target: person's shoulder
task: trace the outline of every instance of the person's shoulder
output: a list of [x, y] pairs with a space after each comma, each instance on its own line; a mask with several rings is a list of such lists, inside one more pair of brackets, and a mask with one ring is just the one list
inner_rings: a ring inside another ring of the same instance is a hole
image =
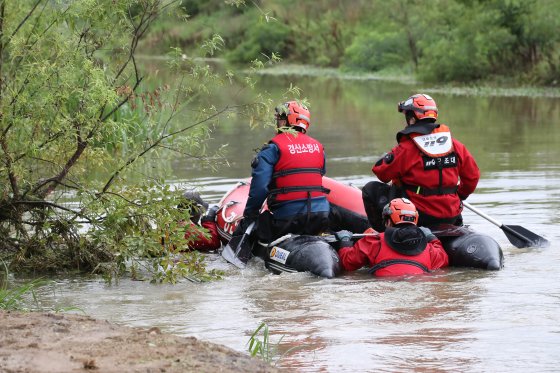
[[261, 151], [271, 151], [278, 150], [278, 145], [274, 142], [271, 140], [267, 143], [263, 144], [263, 145], [260, 150]]
[[397, 152], [410, 149], [416, 151], [416, 145], [414, 141], [411, 137], [407, 136], [403, 136], [399, 141], [393, 148], [393, 152]]
[[270, 143], [264, 144], [255, 156], [255, 158], [263, 158], [267, 159], [269, 163], [274, 162], [278, 159], [280, 151], [278, 146], [274, 143]]

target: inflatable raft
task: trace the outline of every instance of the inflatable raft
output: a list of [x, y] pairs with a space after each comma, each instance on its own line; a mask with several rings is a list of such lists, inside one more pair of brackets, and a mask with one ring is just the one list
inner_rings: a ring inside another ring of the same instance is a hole
[[[328, 242], [328, 238], [319, 236], [286, 235], [269, 244], [257, 242], [253, 248], [253, 254], [263, 259], [266, 267], [274, 273], [289, 272], [309, 272], [322, 277], [331, 278], [337, 276], [341, 270], [338, 255]], [[489, 270], [500, 270], [503, 266], [503, 253], [498, 243], [490, 236], [478, 233], [465, 226], [461, 227], [447, 225], [434, 228], [433, 233], [441, 240], [450, 260], [450, 265], [456, 267], [468, 267]], [[323, 177], [323, 185], [331, 191], [327, 197], [331, 205], [330, 221], [329, 231], [334, 232], [345, 229], [359, 234], [370, 226], [363, 205], [361, 192], [359, 188], [335, 180], [327, 177]], [[217, 218], [218, 233], [227, 242], [242, 218], [250, 187], [250, 178], [240, 182], [220, 200]]]
[[[323, 177], [323, 186], [331, 191], [327, 196], [327, 198], [331, 206], [331, 210], [329, 219], [330, 223], [329, 230], [333, 231], [346, 230], [354, 232], [362, 232], [369, 227], [366, 213], [364, 209], [360, 189], [354, 186], [342, 183], [333, 179], [327, 177]], [[234, 231], [243, 217], [243, 213], [247, 200], [250, 187], [250, 177], [239, 182], [229, 191], [222, 198], [218, 204], [219, 207], [216, 220], [218, 228], [218, 232], [223, 240], [229, 241]]]
[[216, 222], [218, 233], [222, 239], [222, 241], [229, 241], [240, 221], [243, 217], [243, 213], [248, 197], [250, 185], [250, 178], [239, 182], [229, 191], [222, 197], [218, 204], [219, 208], [216, 217]]

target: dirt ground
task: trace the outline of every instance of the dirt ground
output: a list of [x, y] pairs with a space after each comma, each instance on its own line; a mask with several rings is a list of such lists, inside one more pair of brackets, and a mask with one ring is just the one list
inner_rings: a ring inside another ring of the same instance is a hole
[[0, 372], [6, 373], [23, 372], [29, 373], [42, 372], [62, 373], [71, 372], [205, 372], [282, 372], [262, 361], [221, 345], [200, 341], [193, 337], [180, 337], [164, 333], [157, 328], [145, 329], [120, 326], [85, 316], [69, 314], [31, 313], [10, 312], [0, 311]]

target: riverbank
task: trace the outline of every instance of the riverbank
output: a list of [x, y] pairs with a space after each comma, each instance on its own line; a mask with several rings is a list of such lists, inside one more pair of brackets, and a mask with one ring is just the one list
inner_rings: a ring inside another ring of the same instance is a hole
[[0, 371], [10, 373], [61, 373], [81, 371], [114, 372], [228, 372], [282, 372], [262, 361], [224, 346], [199, 340], [193, 337], [181, 337], [161, 332], [158, 328], [145, 329], [122, 326], [80, 315], [31, 312], [27, 313], [0, 311], [0, 323], [2, 330], [0, 334]]
[[252, 72], [259, 75], [282, 76], [291, 76], [318, 77], [345, 80], [362, 81], [382, 81], [393, 82], [405, 85], [413, 86], [415, 90], [433, 94], [438, 93], [460, 96], [510, 97], [541, 97], [556, 98], [560, 97], [560, 87], [533, 86], [529, 85], [523, 86], [516, 85], [511, 82], [507, 83], [503, 81], [490, 81], [459, 85], [455, 85], [451, 83], [440, 85], [432, 83], [424, 83], [417, 81], [413, 74], [402, 72], [394, 69], [390, 69], [374, 73], [369, 73], [361, 71], [345, 71], [335, 68], [318, 67], [309, 65], [285, 64], [278, 64], [273, 66], [253, 71]]

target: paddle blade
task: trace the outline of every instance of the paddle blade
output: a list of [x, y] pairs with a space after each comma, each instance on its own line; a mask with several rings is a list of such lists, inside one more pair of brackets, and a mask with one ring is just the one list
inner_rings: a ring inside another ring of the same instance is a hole
[[250, 237], [255, 224], [253, 221], [249, 226], [243, 235], [239, 236], [233, 236], [225, 247], [222, 251], [222, 257], [229, 262], [241, 269], [245, 268], [247, 263], [252, 256], [252, 245], [253, 243]]
[[221, 254], [224, 259], [230, 263], [243, 270], [246, 266], [246, 263], [245, 263], [236, 257], [234, 246], [236, 248], [241, 240], [243, 236], [237, 236], [233, 237], [223, 249]]
[[513, 225], [502, 225], [501, 227], [504, 232], [511, 243], [518, 248], [534, 247], [538, 247], [543, 248], [549, 246], [549, 241], [542, 237], [532, 232], [521, 226]]

